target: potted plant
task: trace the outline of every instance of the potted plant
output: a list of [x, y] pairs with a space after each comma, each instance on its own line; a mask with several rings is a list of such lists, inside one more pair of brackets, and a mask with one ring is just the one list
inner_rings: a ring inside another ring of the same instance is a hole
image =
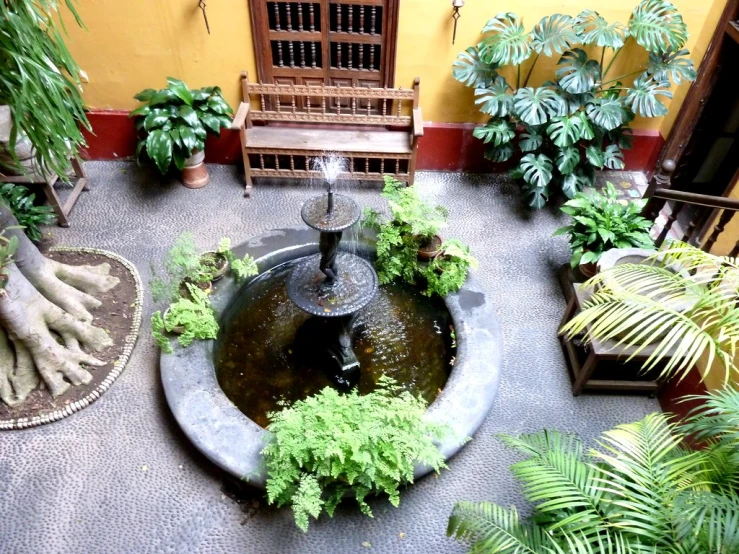
[[[623, 150], [632, 147], [630, 122], [636, 117], [662, 117], [669, 111], [660, 98], [672, 98], [671, 86], [696, 79], [696, 72], [685, 45], [688, 38], [687, 27], [675, 6], [666, 0], [642, 0], [635, 8], [627, 25], [607, 22], [597, 11], [585, 10], [576, 16], [557, 14], [544, 17], [528, 32], [521, 18], [512, 13], [500, 13], [485, 24], [481, 42], [461, 53], [453, 65], [452, 77], [475, 90], [475, 103], [490, 120], [472, 132], [487, 145], [485, 157], [496, 163], [509, 162], [520, 151], [512, 176], [523, 181], [523, 191], [531, 208], [543, 208], [554, 189], [572, 198], [587, 185], [593, 186], [595, 169], [624, 169]], [[614, 61], [631, 42], [643, 50], [644, 55], [628, 54], [633, 61], [617, 77], [610, 73]], [[540, 57], [555, 58], [546, 62], [546, 68], [556, 68], [549, 79], [532, 86], [531, 79]], [[515, 141], [518, 129], [523, 130]]]
[[279, 412], [270, 413], [270, 441], [263, 450], [268, 474], [266, 485], [268, 502], [291, 506], [297, 527], [306, 532], [311, 518], [318, 518], [323, 511], [332, 516], [337, 505], [347, 496], [353, 496], [363, 514], [372, 517], [372, 511], [365, 499], [370, 495], [387, 494], [392, 505], [399, 506], [399, 487], [412, 482], [416, 464], [428, 465], [438, 472], [447, 466], [435, 443], [452, 430], [425, 420], [426, 402], [399, 388], [394, 380], [386, 376], [381, 376], [373, 393], [360, 395], [356, 388], [343, 395], [328, 386], [316, 395], [300, 401]]
[[216, 338], [219, 328], [208, 295], [200, 289], [188, 283], [187, 288], [189, 292], [189, 298], [181, 297], [169, 306], [163, 316], [160, 311], [153, 312], [151, 320], [152, 334], [159, 347], [166, 353], [172, 353], [172, 349], [165, 332], [175, 333], [179, 335], [178, 342], [184, 347], [189, 346], [194, 339], [205, 340]]
[[[736, 478], [739, 468], [736, 439], [739, 416], [739, 392], [729, 389], [718, 392], [688, 399], [705, 401], [705, 406], [694, 409], [686, 422], [676, 424], [668, 414], [652, 413], [640, 421], [620, 425], [602, 434], [591, 449], [577, 436], [548, 430], [516, 436], [502, 436], [501, 440], [524, 457], [509, 469], [522, 486], [523, 494], [532, 505], [529, 516], [520, 517], [515, 507], [506, 507], [487, 502], [458, 502], [449, 519], [447, 534], [471, 545], [470, 552], [513, 553], [690, 553], [713, 554], [736, 552], [739, 545], [737, 523], [738, 492]], [[703, 442], [701, 449], [690, 448], [690, 435]]]
[[568, 234], [572, 254], [571, 263], [572, 268], [579, 266], [581, 273], [587, 277], [593, 277], [597, 268], [597, 262], [603, 253], [612, 248], [625, 248], [634, 247], [654, 250], [654, 242], [648, 232], [654, 223], [640, 215], [647, 200], [626, 201], [620, 199], [613, 185], [608, 181], [603, 193], [594, 190], [577, 193], [575, 197], [564, 204], [560, 209], [571, 217], [571, 223], [556, 230], [554, 236]]
[[479, 261], [470, 254], [470, 248], [454, 238], [443, 242], [437, 253], [421, 271], [426, 283], [425, 295], [430, 296], [437, 294], [442, 297], [459, 290], [465, 281], [470, 268], [476, 269]]
[[140, 135], [136, 153], [138, 158], [144, 151], [155, 164], [162, 174], [167, 173], [172, 165], [182, 172], [182, 183], [189, 188], [201, 188], [209, 182], [209, 174], [203, 161], [204, 157], [205, 140], [208, 133], [219, 134], [221, 129], [230, 127], [233, 114], [232, 110], [223, 97], [219, 87], [205, 87], [200, 89], [190, 90], [183, 81], [168, 77], [168, 88], [160, 90], [147, 89], [135, 95], [134, 99], [146, 103], [130, 113], [130, 117], [137, 117], [136, 128]]

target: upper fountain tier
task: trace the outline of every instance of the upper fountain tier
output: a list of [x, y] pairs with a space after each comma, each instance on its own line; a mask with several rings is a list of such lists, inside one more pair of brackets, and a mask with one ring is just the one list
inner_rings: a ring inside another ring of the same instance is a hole
[[343, 195], [330, 193], [333, 197], [333, 207], [329, 212], [329, 194], [314, 197], [305, 202], [301, 211], [302, 220], [312, 228], [322, 232], [340, 232], [354, 225], [360, 219], [361, 211], [357, 203], [350, 197]]

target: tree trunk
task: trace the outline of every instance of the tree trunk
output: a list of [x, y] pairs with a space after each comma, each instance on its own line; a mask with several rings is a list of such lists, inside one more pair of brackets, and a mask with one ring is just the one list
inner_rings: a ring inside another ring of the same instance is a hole
[[87, 369], [105, 364], [91, 355], [112, 345], [112, 340], [105, 331], [91, 324], [93, 317], [89, 310], [97, 308], [101, 303], [92, 295], [110, 290], [118, 284], [118, 279], [109, 275], [110, 266], [106, 264], [95, 266], [70, 266], [45, 258], [19, 227], [14, 216], [6, 206], [0, 205], [0, 226], [6, 237], [17, 236], [19, 246], [12, 261], [4, 270], [7, 276], [4, 288], [0, 288], [0, 400], [11, 406], [22, 403], [29, 393], [43, 383], [54, 398], [67, 391], [71, 385], [88, 384], [92, 377]]

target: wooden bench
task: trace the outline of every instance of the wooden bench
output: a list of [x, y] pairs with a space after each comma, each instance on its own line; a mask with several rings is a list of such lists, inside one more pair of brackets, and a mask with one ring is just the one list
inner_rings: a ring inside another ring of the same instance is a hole
[[[332, 86], [249, 83], [247, 72], [242, 72], [242, 101], [235, 116], [232, 127], [239, 130], [246, 182], [245, 196], [249, 196], [253, 177], [318, 178], [323, 174], [312, 165], [312, 159], [326, 153], [337, 153], [347, 159], [347, 169], [339, 178], [362, 180], [382, 180], [385, 175], [391, 175], [408, 184], [413, 185], [419, 137], [423, 135], [423, 124], [419, 102], [420, 79], [416, 78], [412, 89], [398, 89]], [[258, 103], [259, 109], [254, 109], [251, 102]]]

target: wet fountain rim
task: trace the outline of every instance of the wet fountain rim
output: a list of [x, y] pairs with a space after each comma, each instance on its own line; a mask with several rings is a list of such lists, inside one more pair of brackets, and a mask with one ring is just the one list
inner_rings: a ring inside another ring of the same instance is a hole
[[334, 214], [340, 213], [343, 210], [349, 210], [344, 214], [347, 218], [339, 224], [331, 224], [334, 218], [329, 218], [327, 223], [314, 219], [311, 215], [311, 209], [321, 209], [316, 213], [326, 214], [326, 206], [328, 202], [328, 194], [323, 194], [309, 198], [303, 205], [301, 209], [301, 217], [306, 224], [313, 229], [320, 231], [334, 233], [343, 231], [351, 227], [357, 223], [361, 216], [361, 209], [354, 199], [346, 195], [340, 194], [333, 192]]
[[[255, 486], [264, 487], [266, 474], [261, 453], [268, 437], [268, 432], [241, 413], [220, 388], [217, 381], [213, 354], [216, 341], [196, 341], [186, 349], [173, 342], [174, 354], [161, 354], [160, 363], [161, 376], [167, 402], [176, 420], [191, 442], [213, 463], [230, 474]], [[447, 461], [463, 447], [454, 437], [472, 436], [479, 429], [493, 405], [499, 385], [502, 366], [502, 335], [498, 319], [479, 282], [471, 274], [460, 291], [446, 298], [445, 302], [454, 323], [457, 336], [457, 353], [455, 365], [443, 390], [429, 408], [426, 415], [429, 421], [449, 425], [454, 434], [437, 445]], [[248, 253], [256, 259], [263, 274], [286, 262], [318, 253], [318, 232], [303, 228], [277, 229], [254, 237], [233, 249], [238, 257]], [[217, 283], [211, 299], [220, 320], [230, 316], [231, 301], [243, 285], [238, 285], [229, 277]], [[374, 248], [371, 233], [365, 230], [356, 250], [372, 255]], [[414, 475], [418, 478], [430, 472], [431, 467], [418, 466]]]

